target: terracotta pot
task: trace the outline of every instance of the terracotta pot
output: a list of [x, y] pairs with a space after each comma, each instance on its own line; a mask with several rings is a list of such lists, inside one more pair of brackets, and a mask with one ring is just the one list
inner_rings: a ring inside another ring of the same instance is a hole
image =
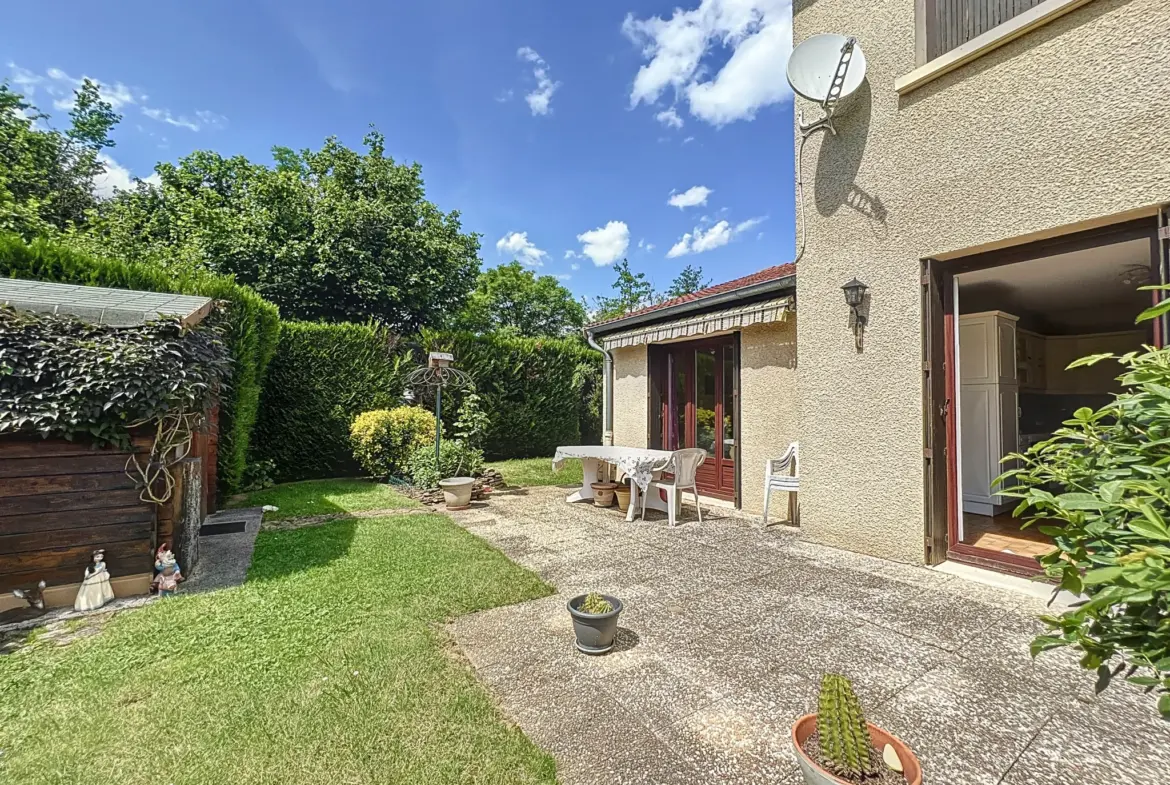
[[615, 489], [616, 502], [619, 509], [623, 512], [628, 511], [630, 503], [631, 491], [628, 485]]
[[[798, 719], [792, 727], [791, 738], [806, 785], [851, 785], [847, 781], [832, 775], [805, 754], [803, 744], [816, 729], [817, 714], [806, 714]], [[872, 723], [867, 723], [874, 746], [880, 753], [888, 743], [895, 749], [904, 769], [903, 776], [910, 785], [922, 785], [921, 767], [917, 758], [905, 743]]]
[[619, 488], [618, 484], [610, 482], [599, 482], [590, 484], [594, 494], [594, 504], [599, 507], [608, 507], [612, 505], [615, 497], [615, 491]]
[[474, 477], [456, 477], [439, 480], [439, 486], [443, 491], [447, 510], [460, 510], [469, 508], [473, 491]]

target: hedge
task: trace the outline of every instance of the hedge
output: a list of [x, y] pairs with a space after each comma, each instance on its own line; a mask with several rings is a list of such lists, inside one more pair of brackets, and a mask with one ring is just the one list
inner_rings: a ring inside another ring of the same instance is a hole
[[351, 421], [361, 412], [399, 405], [409, 361], [397, 350], [396, 339], [388, 330], [370, 324], [285, 322], [274, 359], [270, 364], [261, 399], [261, 413], [253, 437], [252, 461], [270, 460], [274, 463], [273, 478], [280, 481], [356, 475], [362, 473], [353, 456], [349, 437]]
[[[481, 406], [490, 416], [490, 425], [482, 443], [488, 459], [551, 456], [558, 445], [600, 440], [599, 389], [601, 374], [601, 355], [576, 339], [549, 339], [517, 337], [495, 333], [481, 334], [442, 332], [423, 330], [418, 340], [416, 361], [422, 361], [426, 351], [448, 351], [455, 355], [455, 366], [471, 375], [482, 401]], [[449, 425], [453, 421], [459, 398], [457, 392], [444, 408], [444, 420]]]
[[232, 278], [199, 271], [175, 275], [149, 265], [94, 257], [60, 244], [41, 239], [26, 244], [18, 235], [0, 233], [0, 276], [44, 281], [204, 296], [227, 302], [225, 341], [232, 356], [232, 377], [220, 403], [217, 473], [220, 494], [228, 494], [238, 490], [247, 462], [250, 439], [257, 417], [260, 393], [266, 369], [276, 348], [280, 327], [278, 309], [247, 287], [236, 283]]

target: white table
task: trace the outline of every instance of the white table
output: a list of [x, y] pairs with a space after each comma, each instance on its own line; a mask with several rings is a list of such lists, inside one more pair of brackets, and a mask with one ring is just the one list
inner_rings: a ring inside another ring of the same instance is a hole
[[[653, 449], [615, 446], [579, 445], [558, 447], [552, 462], [552, 468], [557, 472], [567, 459], [581, 459], [583, 468], [582, 488], [567, 497], [567, 502], [592, 501], [595, 496], [591, 484], [602, 481], [599, 471], [604, 463], [615, 465], [631, 479], [631, 498], [626, 521], [634, 520], [635, 512], [641, 504], [640, 493], [644, 493], [651, 480], [668, 469], [673, 458], [673, 452]], [[653, 495], [647, 498], [646, 505], [653, 509], [666, 510], [666, 503]]]

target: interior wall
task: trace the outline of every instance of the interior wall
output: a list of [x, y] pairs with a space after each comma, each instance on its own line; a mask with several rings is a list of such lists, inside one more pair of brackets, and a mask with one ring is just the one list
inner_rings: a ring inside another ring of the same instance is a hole
[[[1097, 0], [903, 96], [893, 91], [894, 80], [915, 68], [915, 0], [863, 3], [852, 0], [795, 0], [794, 41], [825, 31], [857, 36], [869, 63], [868, 79], [836, 126], [838, 133], [812, 135], [802, 151], [807, 247], [798, 264], [799, 341], [802, 361], [799, 377], [802, 533], [809, 539], [895, 559], [918, 562], [924, 559], [922, 360], [920, 260], [1119, 214], [1170, 200], [1170, 136], [1152, 130], [1170, 127], [1170, 90], [1134, 89], [1170, 62], [1170, 5], [1163, 0]], [[840, 286], [855, 275], [870, 286], [864, 350], [856, 350]], [[819, 109], [796, 98], [810, 120]]]
[[613, 406], [614, 444], [619, 446], [648, 447], [648, 351], [646, 345], [614, 349], [614, 385]]
[[[740, 424], [741, 444], [739, 454], [742, 510], [756, 514], [762, 513], [765, 461], [781, 456], [790, 443], [798, 439], [799, 405], [797, 389], [797, 338], [796, 315], [790, 315], [787, 321], [744, 328], [741, 334], [740, 351]], [[769, 520], [783, 521], [788, 519], [787, 494], [776, 493], [772, 499]]]

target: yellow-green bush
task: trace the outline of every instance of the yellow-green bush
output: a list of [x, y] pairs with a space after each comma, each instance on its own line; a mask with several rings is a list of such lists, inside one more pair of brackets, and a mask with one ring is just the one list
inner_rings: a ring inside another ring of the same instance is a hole
[[381, 409], [364, 412], [355, 418], [350, 429], [350, 439], [355, 458], [365, 471], [374, 477], [386, 477], [392, 474], [403, 473], [413, 452], [420, 448], [434, 444], [436, 436], [436, 422], [433, 414], [419, 407], [411, 406], [403, 406], [392, 409]]

